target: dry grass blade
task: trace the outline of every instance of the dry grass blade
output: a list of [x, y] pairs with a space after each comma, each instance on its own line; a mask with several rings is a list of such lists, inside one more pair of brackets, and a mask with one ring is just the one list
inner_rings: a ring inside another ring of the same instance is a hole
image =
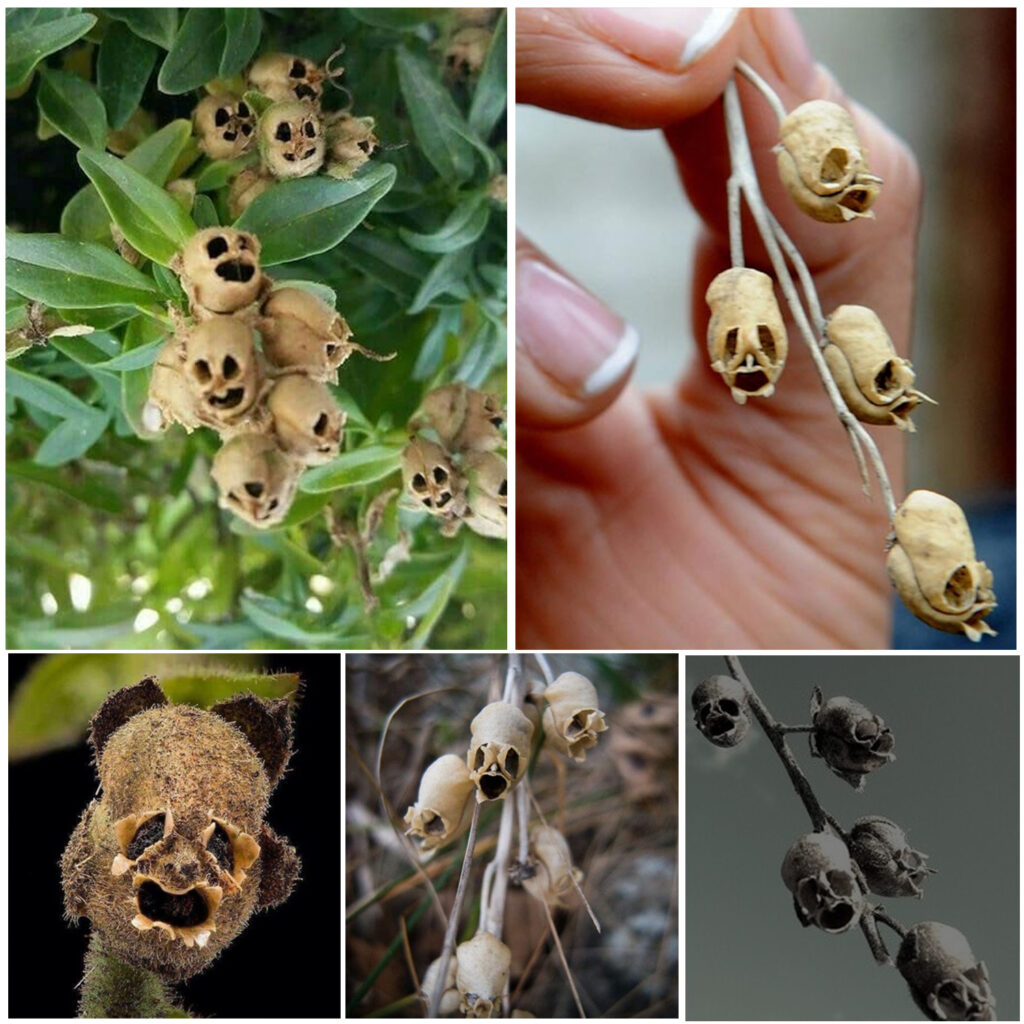
[[576, 1005], [581, 1018], [586, 1018], [586, 1014], [583, 1008], [573, 975], [566, 959], [563, 947], [548, 906], [545, 901], [544, 907], [550, 931], [554, 941]]

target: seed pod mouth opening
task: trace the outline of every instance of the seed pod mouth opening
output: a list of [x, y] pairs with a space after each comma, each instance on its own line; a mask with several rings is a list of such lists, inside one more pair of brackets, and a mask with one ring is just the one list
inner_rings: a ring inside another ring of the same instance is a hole
[[480, 789], [485, 797], [492, 800], [501, 796], [504, 792], [507, 786], [506, 780], [500, 775], [485, 775], [480, 777], [479, 782]]
[[820, 180], [827, 184], [835, 184], [839, 187], [847, 177], [849, 172], [850, 156], [849, 151], [842, 147], [833, 147], [826, 155], [822, 162], [820, 170]]
[[944, 595], [951, 609], [956, 612], [962, 612], [968, 610], [974, 603], [977, 589], [973, 573], [967, 564], [960, 564], [949, 577], [944, 589]]
[[852, 188], [846, 192], [840, 201], [840, 205], [853, 212], [859, 214], [866, 213], [872, 204], [875, 195], [868, 189], [863, 187]]
[[849, 928], [856, 914], [855, 908], [848, 903], [841, 903], [822, 911], [819, 917], [820, 925], [824, 931], [834, 932], [841, 932]]
[[242, 401], [245, 395], [245, 388], [231, 388], [223, 395], [211, 395], [208, 400], [210, 405], [218, 408], [229, 409], [236, 408]]
[[242, 283], [248, 283], [253, 277], [255, 273], [255, 267], [250, 262], [234, 259], [225, 261], [217, 265], [215, 272], [217, 276], [227, 281]]
[[771, 386], [771, 381], [761, 368], [754, 369], [740, 368], [736, 373], [733, 383], [733, 388], [754, 395], [758, 395], [767, 387]]
[[206, 922], [210, 915], [207, 902], [196, 888], [180, 894], [168, 892], [154, 881], [145, 881], [139, 888], [137, 899], [138, 908], [141, 913], [155, 922], [162, 922], [177, 927], [194, 927]]

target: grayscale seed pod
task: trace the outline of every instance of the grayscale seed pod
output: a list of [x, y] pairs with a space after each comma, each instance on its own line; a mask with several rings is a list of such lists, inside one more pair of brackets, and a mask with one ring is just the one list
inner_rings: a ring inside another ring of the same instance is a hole
[[851, 855], [860, 868], [871, 892], [885, 896], [923, 896], [921, 886], [933, 869], [926, 867], [927, 855], [911, 848], [903, 829], [889, 819], [879, 816], [866, 816], [856, 820], [851, 827], [849, 847]]
[[793, 895], [795, 912], [804, 927], [813, 924], [827, 933], [838, 934], [849, 930], [858, 924], [864, 909], [864, 894], [856, 875], [856, 870], [848, 849], [840, 839], [830, 833], [812, 833], [801, 837], [788, 850], [781, 868], [782, 879]]
[[467, 760], [471, 780], [477, 789], [477, 801], [482, 802], [504, 798], [524, 773], [530, 756], [533, 726], [523, 712], [509, 703], [499, 701], [486, 705], [471, 722], [471, 742]]
[[846, 697], [835, 697], [823, 702], [821, 691], [816, 687], [812, 695], [811, 708], [813, 731], [809, 737], [811, 756], [822, 758], [834, 773], [859, 790], [863, 787], [866, 775], [877, 768], [894, 760], [894, 737], [881, 718], [856, 701]]
[[579, 763], [585, 762], [587, 750], [597, 745], [599, 734], [607, 730], [604, 713], [600, 711], [597, 692], [592, 682], [578, 672], [561, 673], [545, 690], [543, 696], [547, 704], [541, 719], [546, 739], [557, 750]]
[[708, 740], [717, 746], [726, 747], [736, 746], [745, 739], [750, 727], [750, 723], [747, 711], [747, 695], [743, 684], [730, 676], [716, 675], [704, 680], [696, 687], [691, 696], [695, 725]]

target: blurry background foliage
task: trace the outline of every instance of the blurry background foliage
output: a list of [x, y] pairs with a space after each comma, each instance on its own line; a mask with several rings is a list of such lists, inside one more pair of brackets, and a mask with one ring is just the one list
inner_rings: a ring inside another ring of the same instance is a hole
[[[408, 532], [411, 556], [377, 587], [378, 609], [365, 611], [352, 549], [333, 545], [321, 515], [328, 505], [341, 522], [360, 522], [374, 496], [401, 486], [398, 469], [406, 422], [428, 390], [453, 380], [505, 394], [506, 232], [504, 206], [487, 191], [505, 165], [506, 31], [502, 12], [481, 71], [470, 79], [445, 74], [444, 50], [459, 21], [450, 9], [17, 9], [7, 10], [8, 162], [7, 311], [7, 647], [101, 647], [505, 647], [505, 545], [468, 532], [447, 540], [420, 513], [399, 512], [393, 499], [367, 551], [371, 569]], [[382, 147], [350, 182], [319, 176], [277, 184], [246, 211], [244, 224], [264, 239], [264, 262], [275, 279], [315, 281], [330, 288], [361, 345], [399, 355], [387, 365], [349, 359], [333, 392], [349, 414], [342, 455], [304, 478], [294, 507], [280, 528], [258, 532], [218, 510], [208, 468], [218, 440], [208, 429], [148, 436], [140, 421], [151, 365], [164, 338], [163, 306], [182, 297], [175, 277], [161, 263], [196, 226], [230, 223], [225, 206], [227, 167], [199, 156], [188, 120], [207, 80], [235, 76], [259, 53], [286, 50], [322, 62], [342, 46], [343, 91], [327, 87], [323, 105], [374, 117]], [[148, 237], [151, 260], [134, 269], [116, 256], [110, 221], [130, 240]], [[188, 214], [154, 188], [182, 176], [197, 180], [198, 195]], [[315, 213], [294, 224], [296, 198]], [[80, 167], [103, 186], [103, 200]], [[93, 326], [89, 335], [60, 328]]]

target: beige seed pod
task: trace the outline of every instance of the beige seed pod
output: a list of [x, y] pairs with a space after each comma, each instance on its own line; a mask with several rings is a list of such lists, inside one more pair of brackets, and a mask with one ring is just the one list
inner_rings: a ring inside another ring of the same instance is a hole
[[847, 405], [857, 418], [863, 422], [882, 425], [895, 424], [899, 429], [912, 432], [915, 428], [908, 416], [921, 401], [932, 402], [930, 398], [913, 388], [915, 376], [911, 363], [897, 355], [893, 343], [878, 316], [868, 307], [845, 304], [836, 309], [827, 319], [825, 336], [829, 343], [824, 350], [824, 356], [834, 379]]
[[261, 56], [250, 67], [247, 77], [249, 87], [276, 102], [298, 100], [318, 104], [322, 96], [324, 72], [317, 64], [305, 58], [286, 53], [272, 53]]
[[467, 26], [460, 29], [453, 35], [445, 53], [445, 67], [450, 77], [468, 77], [477, 75], [482, 67], [490, 45], [492, 33], [488, 28], [476, 26]]
[[175, 423], [181, 424], [189, 434], [202, 423], [197, 406], [196, 396], [185, 374], [185, 362], [178, 339], [171, 339], [161, 348], [151, 374], [147, 403], [142, 412], [143, 425], [152, 432], [164, 431]]
[[338, 112], [329, 116], [325, 123], [328, 168], [327, 173], [340, 180], [347, 180], [368, 161], [380, 143], [374, 132], [375, 123], [373, 117], [358, 117], [345, 112]]
[[256, 527], [264, 528], [273, 525], [284, 518], [294, 498], [301, 466], [282, 453], [271, 438], [256, 434], [243, 434], [232, 439], [223, 446], [213, 460], [211, 475], [218, 486], [220, 494], [219, 504]]
[[507, 467], [505, 458], [493, 452], [472, 452], [463, 460], [463, 471], [466, 481], [466, 504], [465, 523], [472, 530], [481, 536], [504, 539], [507, 535]]
[[181, 278], [181, 283], [195, 312], [199, 315], [207, 313], [231, 313], [244, 308], [257, 300], [265, 286], [265, 279], [259, 266], [260, 244], [256, 236], [227, 227], [214, 227], [198, 231], [169, 265]]
[[963, 510], [950, 499], [931, 491], [915, 490], [908, 495], [897, 511], [894, 520], [895, 540], [889, 552], [886, 565], [893, 586], [911, 612], [921, 620], [939, 630], [963, 634], [976, 643], [983, 634], [996, 635], [983, 619], [996, 606], [992, 574], [985, 564], [977, 560], [973, 541]]
[[280, 179], [289, 179], [308, 176], [317, 172], [323, 164], [325, 153], [325, 136], [320, 118], [310, 103], [294, 100], [272, 104], [261, 116], [258, 129], [259, 147], [263, 169], [274, 177]]
[[428, 852], [460, 834], [469, 823], [471, 811], [470, 795], [474, 788], [466, 762], [455, 754], [447, 754], [437, 759], [428, 766], [421, 778], [416, 803], [408, 808], [404, 818], [407, 828], [406, 833], [421, 841], [421, 849]]
[[573, 671], [560, 674], [546, 689], [543, 695], [547, 702], [542, 718], [545, 735], [554, 748], [578, 762], [585, 761], [586, 751], [597, 744], [599, 734], [607, 730], [604, 714], [598, 708], [598, 697], [595, 686], [585, 677]]
[[[454, 955], [449, 958], [448, 968], [446, 972], [444, 989], [439, 1006], [439, 1014], [444, 1015], [454, 1015], [459, 1011], [460, 996], [455, 984], [457, 961]], [[423, 999], [429, 1004], [440, 973], [441, 957], [432, 962], [423, 976], [420, 989]]]
[[441, 446], [422, 438], [413, 438], [402, 452], [402, 471], [405, 490], [417, 508], [422, 508], [432, 515], [447, 518], [458, 518], [465, 510], [464, 482], [454, 468], [447, 454]]
[[707, 342], [712, 369], [719, 373], [730, 387], [732, 396], [738, 404], [744, 404], [750, 396], [769, 397], [784, 367], [788, 352], [788, 341], [781, 313], [775, 297], [772, 278], [756, 270], [739, 267], [720, 272], [710, 284], [705, 297], [712, 314], [707, 329]]
[[486, 705], [471, 722], [471, 743], [467, 758], [471, 781], [477, 788], [477, 802], [504, 798], [525, 771], [530, 754], [533, 726], [523, 712], [509, 703], [499, 701]]
[[194, 128], [200, 150], [213, 160], [235, 158], [245, 152], [253, 140], [256, 120], [253, 112], [246, 102], [231, 94], [207, 95], [198, 104], [193, 115]]
[[775, 148], [781, 180], [799, 207], [817, 220], [827, 222], [843, 222], [861, 217], [874, 217], [870, 209], [880, 191], [881, 179], [870, 173], [850, 115], [843, 107], [829, 101], [815, 100], [803, 104], [792, 111], [780, 124], [780, 141]]
[[481, 931], [472, 939], [457, 946], [455, 951], [456, 967], [456, 987], [460, 996], [459, 1010], [467, 1017], [488, 1018], [501, 1015], [501, 1003], [511, 967], [511, 951], [504, 943], [488, 932]]
[[255, 344], [255, 335], [251, 328], [238, 318], [227, 315], [214, 315], [190, 328], [185, 336], [184, 352], [185, 376], [203, 414], [210, 423], [228, 425], [236, 422], [246, 415], [263, 395], [265, 376]]
[[495, 394], [481, 392], [460, 382], [436, 388], [426, 395], [411, 425], [413, 430], [425, 425], [434, 429], [445, 448], [453, 452], [476, 452], [491, 451], [502, 446], [504, 439], [501, 429], [505, 422], [505, 413], [500, 398]]
[[565, 897], [583, 880], [583, 872], [578, 868], [573, 866], [571, 853], [567, 840], [556, 828], [538, 823], [530, 829], [530, 853], [535, 862], [536, 874], [523, 880], [523, 886], [531, 896], [553, 907], [565, 907]]
[[233, 219], [237, 219], [252, 202], [270, 188], [276, 180], [271, 176], [264, 175], [259, 168], [251, 167], [243, 170], [232, 179], [229, 186], [227, 201], [229, 213]]
[[324, 464], [337, 456], [346, 415], [325, 385], [300, 375], [288, 375], [277, 380], [269, 394], [268, 402], [279, 444], [284, 451], [309, 466]]

